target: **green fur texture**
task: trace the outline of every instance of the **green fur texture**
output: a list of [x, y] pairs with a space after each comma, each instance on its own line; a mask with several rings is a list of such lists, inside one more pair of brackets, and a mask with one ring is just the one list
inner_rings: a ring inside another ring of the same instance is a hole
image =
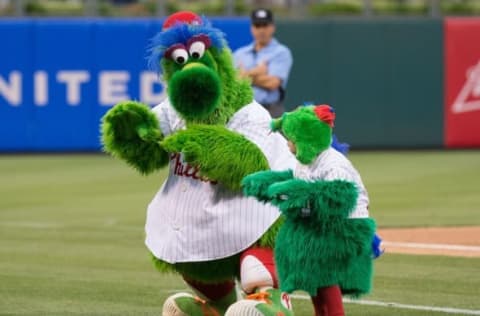
[[232, 190], [240, 190], [241, 181], [245, 176], [256, 171], [265, 170], [269, 168], [267, 159], [258, 147], [243, 136], [239, 134], [229, 130], [222, 126], [212, 125], [191, 125], [185, 130], [181, 130], [165, 138], [161, 143], [166, 150], [170, 152], [182, 152], [186, 161], [191, 165], [200, 167], [202, 175], [212, 180], [216, 180], [226, 187]]
[[170, 273], [177, 272], [183, 275], [184, 277], [207, 283], [217, 283], [239, 277], [239, 270], [240, 254], [238, 254], [233, 256], [221, 259], [202, 262], [194, 262], [170, 264], [157, 258], [152, 255], [152, 259], [157, 270], [163, 273]]
[[[263, 200], [270, 200], [272, 204], [277, 205], [284, 216], [284, 220], [276, 237], [275, 246], [275, 257], [281, 290], [288, 292], [299, 290], [307, 291], [311, 296], [315, 296], [318, 288], [338, 284], [344, 294], [357, 297], [370, 291], [372, 279], [372, 252], [371, 245], [375, 231], [375, 222], [371, 219], [349, 219], [348, 215], [355, 209], [358, 192], [355, 184], [344, 180], [320, 181], [311, 182], [298, 179], [292, 179], [271, 184], [266, 184], [267, 180], [281, 175], [288, 176], [290, 171], [269, 174], [262, 172], [250, 176], [244, 179], [244, 190], [253, 193], [262, 192], [256, 197]], [[265, 195], [265, 185], [267, 189]]]
[[332, 130], [329, 125], [319, 120], [313, 110], [314, 106], [303, 106], [292, 112], [284, 113], [281, 118], [273, 121], [271, 125], [273, 130], [281, 129], [281, 131], [286, 138], [294, 143], [296, 147], [296, 157], [302, 164], [310, 164], [319, 154], [330, 146], [332, 139]]
[[220, 84], [220, 80], [217, 73], [202, 64], [196, 63], [200, 66], [194, 66], [185, 70], [179, 71], [174, 74], [170, 80], [168, 86], [167, 91], [172, 105], [175, 109], [185, 120], [200, 119], [204, 118], [211, 114], [219, 105], [221, 91]]
[[245, 105], [253, 101], [253, 91], [249, 80], [247, 79], [240, 78], [237, 70], [234, 66], [231, 50], [226, 46], [216, 57], [216, 60], [218, 64], [218, 70], [219, 76], [224, 79], [222, 82], [222, 86], [221, 105], [231, 108], [235, 112], [237, 111]]
[[307, 291], [311, 296], [315, 296], [318, 288], [338, 284], [344, 294], [356, 297], [367, 293], [371, 290], [372, 276], [372, 255], [371, 244], [375, 230], [375, 223], [371, 218], [353, 219], [334, 219], [328, 222], [324, 221], [320, 222], [305, 217], [301, 222], [287, 219], [278, 234], [275, 249], [275, 258], [280, 282], [280, 286], [283, 291], [290, 292], [297, 290]]
[[[222, 125], [226, 124], [233, 114], [245, 105], [253, 101], [253, 92], [248, 80], [240, 78], [234, 66], [230, 49], [226, 48], [219, 50], [213, 47], [208, 50], [200, 61], [206, 67], [194, 67], [183, 70], [181, 66], [168, 59], [162, 59], [162, 67], [164, 70], [164, 78], [168, 83], [168, 92], [173, 106], [187, 123], [187, 125], [194, 124], [217, 124]], [[199, 75], [199, 78], [190, 78], [182, 73], [193, 75]], [[197, 111], [200, 115], [192, 113]]]
[[282, 182], [293, 178], [293, 174], [292, 170], [280, 171], [274, 171], [268, 170], [266, 171], [260, 171], [249, 175], [244, 178], [241, 183], [243, 190], [244, 196], [252, 196], [256, 198], [260, 201], [265, 202], [270, 201], [267, 191], [269, 186], [277, 182]]
[[101, 138], [104, 150], [114, 156], [126, 161], [130, 165], [143, 174], [148, 174], [164, 166], [168, 163], [168, 153], [160, 146], [159, 142], [163, 137], [159, 128], [159, 124], [157, 119], [148, 106], [134, 101], [126, 101], [118, 104], [109, 110], [102, 119], [101, 132]]
[[329, 221], [334, 218], [347, 218], [350, 213], [355, 207], [358, 195], [357, 187], [354, 183], [342, 180], [324, 181], [321, 180], [313, 182], [297, 179], [294, 179], [270, 185], [267, 191], [267, 194], [273, 204], [279, 207], [280, 211], [288, 218], [292, 220], [301, 219], [308, 215], [309, 220], [314, 220], [318, 222]]

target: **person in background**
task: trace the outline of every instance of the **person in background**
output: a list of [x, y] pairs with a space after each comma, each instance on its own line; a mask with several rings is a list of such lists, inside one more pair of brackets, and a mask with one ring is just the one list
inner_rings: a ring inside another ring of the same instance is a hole
[[286, 87], [293, 60], [289, 47], [282, 44], [274, 37], [275, 27], [273, 13], [267, 9], [260, 8], [251, 12], [251, 31], [254, 41], [248, 45], [241, 47], [234, 52], [235, 65], [240, 69], [241, 76], [250, 78], [253, 86], [255, 100], [264, 106], [274, 118], [281, 116], [284, 111], [283, 101], [285, 96]]

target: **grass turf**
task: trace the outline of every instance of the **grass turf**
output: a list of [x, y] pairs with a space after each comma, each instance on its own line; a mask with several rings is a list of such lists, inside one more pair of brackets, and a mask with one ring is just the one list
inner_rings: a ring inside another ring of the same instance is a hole
[[[165, 171], [149, 177], [140, 176], [120, 162], [103, 155], [59, 155], [9, 156], [0, 156], [0, 315], [159, 315], [163, 301], [172, 291], [186, 289], [178, 276], [158, 274], [153, 267], [143, 244], [143, 227], [146, 207], [165, 176]], [[480, 169], [480, 152], [353, 152], [350, 157], [361, 173], [371, 196], [373, 213], [382, 226], [456, 225], [480, 225], [478, 187], [474, 185]], [[398, 255], [388, 254], [376, 261], [375, 291], [364, 299], [386, 302], [479, 310], [478, 291], [480, 284], [480, 259]], [[347, 315], [442, 315], [438, 312], [406, 310], [396, 308], [346, 304]], [[297, 315], [311, 315], [311, 304], [305, 300], [293, 300]]]
[[355, 152], [351, 154], [350, 158], [361, 174], [370, 196], [370, 211], [380, 227], [408, 227], [480, 225], [480, 198], [478, 182], [480, 178], [480, 151], [397, 151], [387, 152]]

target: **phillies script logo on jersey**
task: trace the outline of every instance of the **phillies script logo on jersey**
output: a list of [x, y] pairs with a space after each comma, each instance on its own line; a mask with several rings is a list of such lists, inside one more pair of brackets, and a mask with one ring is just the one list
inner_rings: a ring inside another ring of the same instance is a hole
[[480, 110], [480, 60], [477, 64], [467, 69], [466, 76], [466, 80], [463, 86], [455, 100], [452, 106], [452, 111], [455, 113], [459, 113]]
[[204, 182], [209, 182], [212, 184], [216, 184], [219, 182], [211, 180], [206, 177], [200, 175], [200, 168], [192, 166], [184, 162], [180, 153], [173, 153], [170, 157], [174, 170], [173, 169], [174, 174], [178, 176], [187, 177]]

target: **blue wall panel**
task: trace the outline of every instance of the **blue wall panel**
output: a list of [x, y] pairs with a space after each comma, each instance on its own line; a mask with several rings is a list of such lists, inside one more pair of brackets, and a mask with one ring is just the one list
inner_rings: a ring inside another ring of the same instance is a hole
[[[32, 63], [33, 50], [32, 41], [33, 37], [32, 33], [33, 27], [32, 23], [20, 21], [5, 21], [0, 24], [0, 37], [2, 44], [0, 47], [0, 149], [6, 149], [17, 150], [26, 147], [31, 147], [32, 124], [32, 111], [24, 104], [31, 103], [32, 95], [32, 81], [31, 76], [24, 76], [31, 73], [33, 68]], [[21, 91], [17, 93], [12, 93], [14, 87], [17, 80], [23, 81], [17, 85]]]
[[[36, 105], [32, 107], [33, 113], [32, 127], [34, 131], [32, 149], [38, 150], [75, 149], [86, 149], [90, 147], [92, 142], [92, 129], [91, 114], [93, 109], [88, 102], [93, 99], [95, 88], [90, 79], [94, 73], [90, 69], [93, 60], [91, 47], [93, 32], [93, 25], [78, 21], [65, 23], [60, 21], [50, 22], [41, 21], [36, 23], [34, 28], [33, 45], [35, 52], [34, 57], [34, 71], [45, 71], [48, 76], [48, 103], [41, 106]], [[26, 108], [31, 104], [25, 104]]]
[[[149, 41], [161, 28], [162, 20], [154, 19], [10, 19], [0, 20], [0, 38], [2, 42], [0, 53], [0, 151], [87, 151], [100, 149], [99, 136], [99, 122], [104, 113], [117, 102], [126, 99], [136, 99], [154, 106], [163, 96], [164, 90], [156, 75], [147, 69], [146, 57]], [[233, 50], [251, 40], [248, 19], [244, 18], [238, 19], [213, 18], [212, 23], [226, 33], [228, 43]]]

